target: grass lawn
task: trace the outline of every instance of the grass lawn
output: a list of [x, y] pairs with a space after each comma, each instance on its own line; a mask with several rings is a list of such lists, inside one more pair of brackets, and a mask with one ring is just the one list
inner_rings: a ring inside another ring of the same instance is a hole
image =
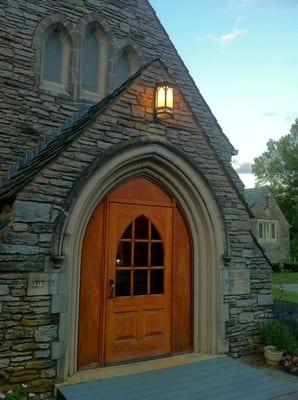
[[[282, 300], [293, 303], [298, 303], [298, 291], [297, 293], [293, 292], [289, 292], [283, 291], [281, 297], [281, 292], [279, 288], [277, 287], [273, 287], [272, 290], [272, 295], [274, 300]], [[273, 284], [284, 283], [298, 283], [298, 273], [273, 273], [272, 276], [272, 280]]]
[[298, 283], [298, 273], [288, 273], [284, 272], [286, 273], [273, 273], [272, 276], [272, 282], [275, 283], [280, 283], [278, 282], [287, 283]]
[[287, 302], [294, 303], [298, 304], [298, 293], [294, 292], [283, 292], [282, 299], [280, 296], [280, 290], [276, 288], [272, 288], [272, 296], [274, 300], [282, 300]]

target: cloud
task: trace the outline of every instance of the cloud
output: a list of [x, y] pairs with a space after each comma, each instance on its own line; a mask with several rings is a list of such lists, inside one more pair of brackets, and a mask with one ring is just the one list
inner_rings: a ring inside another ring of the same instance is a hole
[[264, 115], [266, 117], [273, 117], [277, 116], [277, 112], [265, 112]]
[[269, 5], [282, 6], [283, 8], [288, 7], [297, 7], [298, 5], [298, 4], [297, 0], [230, 0], [230, 4], [234, 7], [243, 8], [253, 6], [264, 6]]
[[233, 6], [239, 7], [241, 8], [249, 6], [261, 5], [265, 3], [267, 1], [265, 0], [230, 0], [230, 4]]
[[208, 39], [213, 41], [224, 45], [229, 43], [238, 38], [244, 36], [248, 34], [248, 31], [243, 29], [234, 29], [232, 32], [225, 34], [221, 36], [216, 36], [212, 34], [210, 34], [208, 35]]
[[236, 171], [240, 174], [251, 174], [252, 172], [252, 163], [246, 162], [242, 162], [244, 163], [237, 164], [239, 165], [235, 167]]

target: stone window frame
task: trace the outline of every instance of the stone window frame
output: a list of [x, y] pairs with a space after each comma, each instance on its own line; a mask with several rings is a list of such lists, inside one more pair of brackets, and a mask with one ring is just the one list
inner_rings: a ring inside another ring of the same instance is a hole
[[[84, 101], [93, 103], [97, 102], [115, 90], [115, 67], [118, 60], [121, 55], [126, 51], [131, 67], [132, 76], [136, 72], [145, 61], [144, 55], [137, 44], [129, 40], [124, 39], [116, 40], [111, 28], [105, 20], [95, 11], [81, 18], [75, 26], [62, 15], [57, 13], [49, 15], [42, 19], [36, 28], [33, 40], [32, 46], [36, 51], [36, 60], [33, 66], [33, 70], [36, 77], [36, 86], [38, 90], [44, 93], [60, 97], [71, 98], [75, 101]], [[95, 94], [81, 89], [81, 72], [83, 37], [91, 26], [95, 27], [105, 40], [103, 52], [106, 58], [102, 60], [101, 70], [99, 74], [100, 83], [99, 88], [99, 92]], [[63, 85], [42, 81], [42, 64], [43, 46], [48, 31], [57, 27], [63, 34], [63, 39], [66, 43], [69, 60], [69, 65], [64, 74]]]
[[[274, 220], [262, 219], [258, 219], [257, 222], [257, 233], [258, 239], [259, 241], [264, 243], [273, 242], [277, 242], [278, 238], [278, 225], [279, 227], [278, 221]], [[262, 235], [261, 233], [260, 235], [261, 231], [262, 229]], [[274, 235], [273, 236], [273, 231], [274, 231]], [[274, 230], [273, 229], [274, 226]]]
[[[110, 41], [107, 36], [106, 32], [98, 21], [93, 21], [86, 25], [83, 33], [81, 37], [81, 44], [79, 62], [79, 98], [83, 100], [89, 100], [93, 102], [98, 101], [106, 96], [107, 92], [107, 87], [108, 65], [109, 43]], [[82, 84], [83, 64], [84, 60], [84, 56], [83, 45], [85, 36], [90, 32], [95, 34], [98, 43], [99, 49], [99, 62], [97, 74], [97, 91], [93, 92], [83, 89]]]
[[[33, 40], [33, 47], [36, 51], [36, 60], [35, 67], [36, 83], [37, 89], [45, 93], [62, 97], [72, 97], [74, 85], [73, 76], [73, 62], [74, 54], [73, 39], [71, 34], [72, 26], [61, 14], [53, 14], [42, 19], [42, 20], [36, 28]], [[44, 46], [46, 40], [54, 30], [58, 31], [62, 43], [63, 51], [62, 82], [58, 83], [47, 81], [42, 79]]]
[[142, 55], [139, 48], [136, 44], [130, 41], [122, 40], [118, 42], [113, 50], [112, 64], [110, 82], [110, 91], [116, 90], [116, 66], [121, 56], [125, 53], [130, 64], [131, 68], [131, 75], [137, 72], [141, 66], [143, 59]]

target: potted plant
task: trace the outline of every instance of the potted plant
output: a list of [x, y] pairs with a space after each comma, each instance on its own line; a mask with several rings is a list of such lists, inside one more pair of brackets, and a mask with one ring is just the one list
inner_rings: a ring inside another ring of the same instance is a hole
[[267, 363], [272, 366], [277, 366], [281, 361], [283, 356], [284, 350], [284, 346], [288, 336], [288, 330], [285, 324], [277, 320], [272, 319], [264, 322], [262, 324], [260, 332], [261, 333], [261, 337], [265, 345], [264, 350], [264, 356]]

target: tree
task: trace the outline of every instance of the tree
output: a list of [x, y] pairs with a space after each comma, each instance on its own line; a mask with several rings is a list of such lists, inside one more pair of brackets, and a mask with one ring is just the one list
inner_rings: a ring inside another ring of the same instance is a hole
[[290, 245], [292, 257], [298, 257], [298, 120], [297, 118], [291, 127], [288, 135], [283, 136], [277, 141], [270, 139], [267, 144], [267, 150], [254, 160], [254, 164], [251, 170], [256, 177], [257, 186], [269, 184], [271, 190], [284, 214], [291, 226], [290, 233]]

